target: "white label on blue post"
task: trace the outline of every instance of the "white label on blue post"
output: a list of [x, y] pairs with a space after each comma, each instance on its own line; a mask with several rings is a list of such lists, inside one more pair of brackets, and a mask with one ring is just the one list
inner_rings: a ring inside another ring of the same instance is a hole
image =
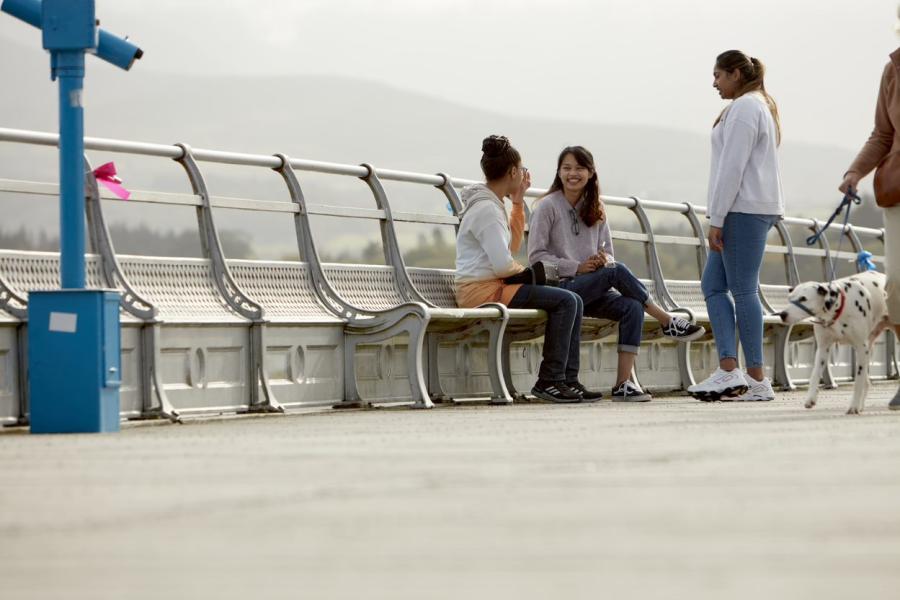
[[70, 92], [70, 106], [76, 108], [83, 107], [83, 90], [79, 89]]
[[51, 312], [50, 315], [49, 331], [54, 332], [71, 333], [75, 333], [77, 329], [77, 313], [71, 313]]

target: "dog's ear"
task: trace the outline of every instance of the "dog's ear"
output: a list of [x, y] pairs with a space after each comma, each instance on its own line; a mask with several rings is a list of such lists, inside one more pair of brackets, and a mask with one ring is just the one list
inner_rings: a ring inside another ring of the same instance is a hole
[[827, 290], [823, 285], [819, 285], [818, 284], [817, 289], [818, 294], [823, 296], [827, 295]]

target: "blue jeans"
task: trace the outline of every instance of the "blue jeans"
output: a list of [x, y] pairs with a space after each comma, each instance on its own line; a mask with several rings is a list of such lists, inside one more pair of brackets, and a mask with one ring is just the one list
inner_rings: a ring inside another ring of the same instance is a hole
[[578, 294], [584, 302], [584, 314], [591, 317], [608, 319], [618, 321], [618, 351], [637, 354], [641, 341], [644, 318], [644, 307], [650, 298], [645, 287], [623, 263], [616, 263], [589, 273], [582, 274], [561, 283], [562, 287]]
[[722, 229], [724, 250], [720, 252], [711, 251], [702, 277], [701, 284], [720, 360], [728, 358], [737, 359], [737, 340], [735, 334], [737, 326], [747, 368], [763, 367], [762, 337], [763, 333], [763, 309], [758, 295], [759, 279], [768, 232], [780, 217], [776, 215], [761, 215], [741, 213], [728, 213]]
[[564, 289], [548, 286], [525, 284], [516, 292], [509, 304], [509, 308], [529, 308], [546, 310], [548, 317], [544, 332], [543, 356], [538, 375], [539, 379], [547, 381], [577, 381], [580, 364], [580, 335], [583, 310], [583, 303], [579, 296]]

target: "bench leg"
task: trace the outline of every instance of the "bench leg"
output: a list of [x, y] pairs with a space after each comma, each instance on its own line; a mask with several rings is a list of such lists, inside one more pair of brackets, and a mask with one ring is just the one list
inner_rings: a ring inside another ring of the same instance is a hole
[[[791, 391], [797, 389], [790, 376], [788, 361], [788, 356], [790, 340], [791, 326], [779, 327], [776, 333], [774, 342], [775, 346], [774, 375], [773, 385], [784, 391]], [[810, 385], [817, 385], [818, 381], [814, 384]]]
[[173, 422], [181, 422], [180, 416], [176, 409], [172, 406], [165, 392], [158, 368], [161, 363], [160, 349], [160, 323], [152, 323], [141, 328], [142, 352], [142, 375], [141, 380], [142, 414], [135, 420], [167, 419]]
[[17, 328], [17, 347], [18, 385], [19, 413], [17, 419], [17, 425], [29, 425], [29, 394], [28, 371], [28, 338], [26, 324], [20, 324]]
[[432, 408], [434, 405], [430, 397], [426, 383], [424, 367], [424, 358], [426, 331], [426, 324], [419, 322], [411, 322], [408, 329], [409, 335], [409, 342], [407, 354], [407, 369], [412, 399], [416, 408]]
[[682, 390], [687, 390], [687, 388], [696, 383], [691, 364], [691, 342], [683, 343], [677, 345], [677, 358]]
[[440, 380], [440, 374], [438, 357], [439, 353], [441, 339], [439, 334], [433, 333], [428, 333], [426, 337], [428, 368], [427, 383], [429, 397], [436, 403], [453, 403], [453, 398], [446, 394], [442, 387]]
[[513, 383], [511, 371], [511, 350], [512, 340], [507, 336], [503, 336], [501, 344], [501, 351], [502, 375], [507, 392], [514, 401], [527, 401], [526, 394], [517, 391]]
[[423, 358], [428, 319], [416, 314], [409, 313], [403, 316], [396, 322], [378, 331], [370, 333], [363, 331], [359, 332], [349, 331], [345, 333], [344, 346], [344, 400], [333, 408], [368, 408], [372, 404], [360, 397], [355, 371], [355, 358], [357, 346], [364, 343], [378, 343], [404, 333], [408, 333], [409, 339], [407, 354], [407, 369], [412, 402], [416, 408], [432, 408], [434, 404], [429, 396]]
[[250, 386], [251, 396], [247, 413], [284, 413], [284, 407], [278, 402], [270, 385], [268, 375], [265, 368], [265, 359], [267, 348], [265, 341], [265, 323], [260, 322], [251, 324], [250, 367], [250, 375], [248, 382]]
[[484, 322], [484, 328], [488, 333], [489, 337], [488, 350], [488, 370], [492, 389], [491, 404], [510, 404], [514, 401], [513, 396], [507, 386], [507, 376], [509, 368], [509, 345], [506, 341], [504, 334], [506, 328], [507, 320], [492, 320]]

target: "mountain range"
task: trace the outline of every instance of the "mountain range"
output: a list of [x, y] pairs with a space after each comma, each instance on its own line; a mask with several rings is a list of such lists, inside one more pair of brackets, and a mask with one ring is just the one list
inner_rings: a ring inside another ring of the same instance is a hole
[[[354, 164], [365, 162], [386, 168], [432, 173], [445, 172], [458, 177], [479, 179], [480, 140], [491, 133], [508, 135], [533, 173], [535, 186], [549, 185], [559, 150], [566, 145], [581, 144], [593, 151], [605, 194], [705, 204], [709, 159], [708, 132], [682, 131], [675, 121], [669, 129], [617, 122], [614, 114], [598, 114], [592, 123], [566, 120], [565, 97], [561, 90], [559, 108], [542, 120], [508, 116], [503, 105], [487, 110], [446, 102], [437, 88], [424, 93], [398, 89], [385, 82], [347, 79], [340, 76], [286, 75], [278, 77], [183, 76], [154, 71], [148, 60], [139, 61], [130, 73], [121, 72], [89, 56], [85, 95], [86, 135], [158, 143], [184, 142], [196, 147], [260, 154], [285, 153], [293, 157]], [[49, 59], [43, 50], [0, 39], [0, 80], [11, 83], [0, 96], [0, 127], [56, 132], [56, 86], [49, 81]], [[790, 124], [785, 122], [781, 161], [788, 214], [825, 218], [840, 199], [835, 188], [855, 152], [851, 149], [810, 144], [791, 139]], [[279, 178], [246, 168], [210, 166], [212, 193], [223, 196], [284, 198]], [[125, 183], [137, 189], [186, 190], [186, 184], [178, 171], [159, 159], [136, 160], [105, 154], [96, 160], [116, 160]], [[20, 146], [0, 143], [0, 177], [56, 181], [55, 161], [51, 151], [23, 152]], [[25, 199], [17, 199], [14, 211], [5, 211], [0, 228], [53, 227], [55, 207]], [[340, 203], [332, 198], [346, 193], [361, 203], [366, 187], [338, 177], [315, 176], [309, 185], [320, 203]], [[254, 246], [274, 248], [291, 240], [273, 241], [267, 219], [244, 219], [234, 216], [227, 225], [244, 228]], [[195, 225], [172, 211], [157, 211], [143, 220], [166, 230]], [[323, 221], [326, 230], [333, 227], [332, 244], [346, 244], [349, 236], [375, 234], [371, 228], [344, 227]], [[396, 191], [404, 211], [415, 207], [422, 192]], [[464, 75], [447, 79], [447, 86], [467, 86]], [[113, 220], [134, 218], [132, 213], [111, 215]], [[640, 93], [611, 87], [611, 94]], [[472, 104], [477, 104], [479, 89], [472, 87]]]

